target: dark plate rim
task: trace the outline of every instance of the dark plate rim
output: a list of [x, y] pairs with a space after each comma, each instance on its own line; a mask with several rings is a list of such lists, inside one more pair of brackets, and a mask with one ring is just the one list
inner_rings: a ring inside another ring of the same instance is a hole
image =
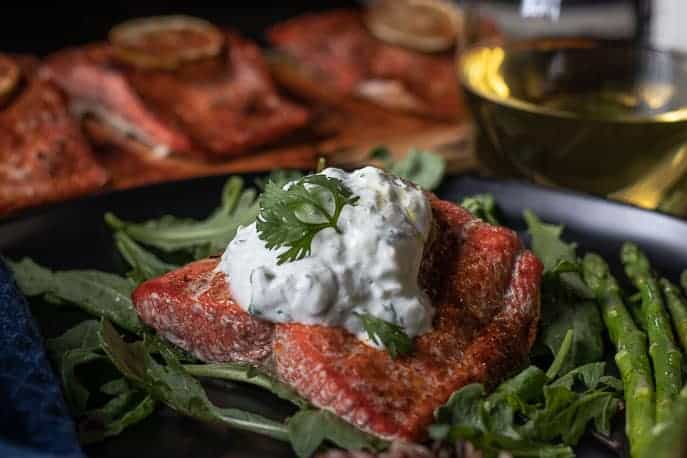
[[[75, 206], [91, 204], [103, 199], [140, 192], [147, 192], [172, 188], [181, 184], [186, 185], [195, 182], [226, 179], [233, 176], [252, 179], [265, 176], [270, 172], [244, 172], [236, 173], [210, 175], [152, 183], [125, 189], [104, 189], [91, 194], [35, 207], [26, 208], [7, 215], [0, 216], [0, 225], [13, 223], [37, 217], [50, 212]], [[655, 217], [664, 219], [682, 224], [687, 227], [687, 220], [674, 215], [634, 205], [626, 202], [608, 199], [600, 196], [576, 190], [552, 187], [513, 178], [499, 178], [479, 175], [473, 172], [446, 175], [438, 188], [433, 191], [440, 198], [452, 181], [466, 179], [497, 185], [513, 186], [558, 196], [571, 197], [587, 201], [597, 202], [619, 208], [631, 209]], [[303, 171], [302, 169], [289, 169]]]

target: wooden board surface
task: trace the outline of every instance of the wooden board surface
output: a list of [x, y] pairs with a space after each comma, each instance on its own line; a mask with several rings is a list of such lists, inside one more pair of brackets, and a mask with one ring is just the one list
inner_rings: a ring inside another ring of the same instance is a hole
[[111, 176], [110, 186], [120, 190], [151, 183], [201, 176], [246, 172], [260, 172], [280, 168], [313, 169], [318, 157], [327, 157], [328, 164], [346, 167], [357, 167], [369, 161], [368, 154], [370, 149], [380, 145], [386, 145], [398, 158], [412, 148], [429, 148], [446, 156], [450, 171], [462, 171], [476, 166], [472, 155], [473, 145], [473, 128], [465, 118], [450, 122], [438, 121], [409, 114], [390, 111], [363, 100], [349, 99], [332, 102], [320, 100], [313, 105], [313, 120], [306, 129], [281, 140], [278, 144], [222, 161], [210, 160], [206, 158], [177, 156], [157, 157], [145, 146], [137, 144], [130, 139], [118, 137], [101, 124], [88, 120], [83, 121], [85, 128], [98, 144], [97, 151], [99, 161], [107, 168]]

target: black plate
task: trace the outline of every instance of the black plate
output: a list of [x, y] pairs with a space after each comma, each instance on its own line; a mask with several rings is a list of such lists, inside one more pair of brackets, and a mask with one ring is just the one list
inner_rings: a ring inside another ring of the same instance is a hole
[[[110, 232], [104, 225], [102, 217], [107, 210], [127, 219], [145, 219], [167, 214], [199, 218], [205, 217], [218, 203], [224, 177], [209, 177], [96, 196], [32, 212], [3, 221], [0, 225], [0, 252], [11, 258], [28, 256], [53, 268], [92, 268], [122, 272], [125, 268], [113, 247]], [[635, 241], [647, 251], [657, 269], [674, 280], [687, 265], [687, 223], [671, 217], [585, 195], [547, 189], [512, 181], [497, 181], [464, 176], [448, 178], [438, 192], [440, 197], [456, 201], [465, 195], [487, 192], [494, 193], [502, 211], [504, 222], [512, 228], [523, 230], [521, 215], [524, 208], [532, 208], [544, 221], [566, 224], [566, 239], [577, 241], [582, 252], [595, 249], [611, 261], [615, 261], [622, 241]], [[203, 424], [177, 416], [168, 410], [162, 409], [155, 416], [128, 430], [118, 437], [87, 449], [89, 456], [106, 457], [139, 456], [144, 451], [147, 458], [202, 457], [285, 457], [293, 455], [287, 445], [257, 435]], [[209, 386], [210, 395], [216, 402], [254, 409], [263, 415], [279, 417], [290, 413], [290, 406], [262, 391], [248, 387]], [[587, 458], [615, 456], [593, 440], [586, 440], [578, 450], [578, 456]], [[56, 326], [43, 325], [43, 333], [49, 336], [59, 332]], [[255, 177], [246, 176], [247, 184]], [[618, 262], [612, 262], [618, 272]]]

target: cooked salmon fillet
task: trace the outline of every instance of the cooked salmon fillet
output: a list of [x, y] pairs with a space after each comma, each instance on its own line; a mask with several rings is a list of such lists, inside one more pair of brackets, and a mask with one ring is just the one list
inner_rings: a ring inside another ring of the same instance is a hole
[[387, 439], [419, 440], [424, 438], [435, 409], [444, 403], [456, 389], [475, 382], [494, 385], [524, 362], [534, 340], [539, 316], [539, 289], [542, 271], [542, 263], [529, 251], [524, 249], [513, 230], [486, 224], [455, 204], [430, 197], [437, 229], [435, 237], [425, 251], [419, 279], [436, 309], [433, 330], [414, 339], [414, 350], [410, 355], [393, 360], [387, 353], [366, 345], [342, 328], [265, 322], [249, 315], [231, 299], [225, 274], [216, 270], [217, 259], [198, 261], [158, 278], [145, 282], [134, 291], [133, 300], [142, 320], [168, 339], [206, 361], [242, 361], [261, 367], [291, 386], [314, 405], [333, 412], [361, 429]]
[[12, 60], [21, 68], [22, 82], [7, 102], [0, 107], [0, 215], [23, 208], [66, 199], [89, 193], [104, 185], [107, 180], [107, 174], [94, 159], [91, 149], [81, 132], [77, 121], [70, 116], [64, 96], [53, 84], [34, 78], [38, 60], [27, 56], [13, 56], [2, 54], [3, 58]]
[[155, 151], [185, 153], [201, 151], [211, 156], [232, 156], [273, 141], [304, 125], [309, 118], [306, 110], [278, 95], [258, 47], [235, 33], [227, 31], [225, 35], [225, 51], [219, 57], [186, 64], [175, 70], [139, 69], [117, 61], [110, 44], [100, 43], [61, 51], [49, 57], [41, 73], [47, 78], [56, 82], [69, 94], [76, 109], [112, 125]]
[[292, 58], [316, 84], [325, 86], [343, 94], [360, 95], [392, 108], [408, 110], [440, 119], [454, 120], [460, 113], [461, 102], [452, 53], [429, 54], [411, 50], [384, 42], [371, 35], [364, 24], [362, 12], [353, 10], [333, 10], [325, 12], [305, 14], [276, 25], [268, 30], [267, 37], [273, 46]]

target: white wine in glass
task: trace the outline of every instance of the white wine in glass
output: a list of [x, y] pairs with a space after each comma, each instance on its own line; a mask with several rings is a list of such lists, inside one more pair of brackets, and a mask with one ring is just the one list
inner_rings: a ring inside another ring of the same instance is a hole
[[[687, 56], [679, 51], [658, 48], [650, 43], [651, 30], [645, 22], [646, 2], [627, 2], [625, 13], [610, 17], [605, 29], [598, 22], [600, 8], [620, 9], [623, 3], [581, 2], [568, 3], [564, 0], [540, 0], [529, 5], [500, 4], [491, 9], [495, 17], [510, 18], [511, 23], [503, 25], [506, 38], [496, 43], [478, 43], [462, 50], [458, 59], [458, 76], [479, 130], [478, 155], [485, 167], [497, 174], [523, 176], [542, 183], [573, 188], [610, 196], [654, 209], [687, 170], [687, 151], [682, 147], [687, 141]], [[517, 34], [518, 27], [529, 22], [524, 13], [533, 14], [536, 25]]]

